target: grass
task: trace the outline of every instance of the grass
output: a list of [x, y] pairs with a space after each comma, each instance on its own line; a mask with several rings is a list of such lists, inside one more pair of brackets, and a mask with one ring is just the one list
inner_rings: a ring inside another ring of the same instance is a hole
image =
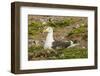
[[85, 33], [87, 30], [86, 26], [80, 26], [79, 28], [73, 29], [70, 33], [69, 31], [68, 36], [79, 34]]
[[44, 48], [40, 46], [36, 46], [34, 47], [30, 47], [28, 51], [30, 52], [28, 52], [29, 58], [27, 59], [32, 60], [50, 60], [54, 59], [52, 60], [57, 59], [76, 59], [83, 58], [87, 58], [88, 56], [87, 48], [71, 48], [57, 49], [55, 50], [51, 49], [53, 50], [46, 49], [42, 49]]
[[33, 21], [32, 23], [28, 25], [28, 34], [31, 38], [33, 36], [36, 37], [34, 36], [42, 32], [41, 30], [43, 30], [43, 27], [48, 26], [55, 28], [55, 31], [58, 27], [62, 28], [66, 28], [64, 27], [69, 26], [75, 23], [74, 19], [70, 18], [71, 19], [64, 18], [66, 19], [55, 21], [57, 20], [53, 20], [53, 22], [50, 18], [49, 21], [46, 22], [46, 24], [44, 24], [40, 21]]
[[87, 58], [87, 49], [84, 49], [80, 48], [82, 49], [78, 48], [69, 48], [61, 50], [64, 52], [62, 53], [64, 54], [60, 55], [60, 58], [68, 59], [75, 58]]

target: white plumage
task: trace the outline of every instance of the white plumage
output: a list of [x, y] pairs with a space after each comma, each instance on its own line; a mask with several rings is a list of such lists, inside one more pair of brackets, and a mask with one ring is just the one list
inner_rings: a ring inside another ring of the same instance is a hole
[[79, 43], [75, 44], [74, 44], [72, 40], [71, 42], [71, 40], [66, 42], [65, 40], [65, 42], [59, 41], [54, 40], [53, 37], [53, 28], [51, 27], [47, 27], [46, 30], [43, 31], [48, 33], [46, 39], [45, 43], [44, 44], [44, 49], [50, 49], [59, 47], [60, 48], [67, 48], [76, 47], [74, 46], [79, 45]]
[[44, 31], [44, 32], [48, 32], [44, 46], [44, 49], [52, 49], [52, 43], [54, 42], [53, 35], [53, 29], [50, 27], [49, 27], [45, 30]]
[[70, 41], [71, 45], [66, 48], [76, 47], [75, 46], [79, 45], [79, 43], [75, 44], [74, 45], [73, 41]]

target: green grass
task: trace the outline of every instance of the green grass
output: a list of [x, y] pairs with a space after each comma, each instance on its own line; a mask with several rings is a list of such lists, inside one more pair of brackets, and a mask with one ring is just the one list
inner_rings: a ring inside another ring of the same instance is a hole
[[86, 26], [80, 26], [79, 28], [73, 29], [70, 33], [69, 31], [68, 36], [79, 34], [85, 33], [87, 30]]
[[49, 60], [54, 59], [52, 60], [57, 59], [73, 59], [86, 58], [88, 57], [88, 53], [86, 48], [72, 48], [58, 49], [55, 50], [51, 49], [53, 50], [45, 49], [44, 51], [43, 47], [39, 46], [39, 47], [34, 46], [36, 47], [31, 47], [28, 49], [29, 53], [28, 51], [29, 59], [30, 60]]
[[29, 37], [35, 37], [35, 35], [40, 34], [42, 32], [43, 28], [43, 27], [48, 26], [55, 28], [55, 30], [60, 27], [61, 28], [66, 28], [64, 27], [69, 26], [75, 23], [74, 19], [70, 18], [71, 19], [64, 18], [66, 19], [56, 21], [54, 20], [53, 22], [50, 18], [48, 22], [45, 23], [47, 24], [42, 24], [42, 22], [38, 21], [34, 21], [30, 24], [28, 26], [28, 33]]
[[77, 58], [87, 58], [87, 49], [74, 48], [68, 48], [66, 49], [60, 50], [64, 52], [60, 55], [60, 58], [68, 59]]

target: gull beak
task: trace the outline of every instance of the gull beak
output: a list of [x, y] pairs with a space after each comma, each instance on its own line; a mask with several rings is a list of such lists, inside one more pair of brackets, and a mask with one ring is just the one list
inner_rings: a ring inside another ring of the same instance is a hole
[[47, 32], [47, 30], [43, 30], [43, 33]]

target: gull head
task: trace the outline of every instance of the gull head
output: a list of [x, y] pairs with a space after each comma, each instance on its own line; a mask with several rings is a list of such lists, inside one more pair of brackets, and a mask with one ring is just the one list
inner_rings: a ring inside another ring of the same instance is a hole
[[53, 32], [53, 28], [52, 27], [48, 27], [44, 30], [42, 31], [45, 32], [49, 33]]

